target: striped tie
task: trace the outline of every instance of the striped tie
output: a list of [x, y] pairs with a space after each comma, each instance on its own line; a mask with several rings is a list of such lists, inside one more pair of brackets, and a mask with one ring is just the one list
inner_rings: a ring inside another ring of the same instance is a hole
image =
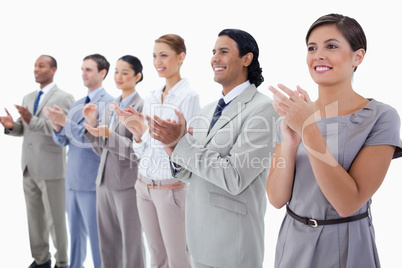
[[211, 130], [214, 125], [221, 115], [222, 114], [222, 110], [231, 102], [229, 102], [226, 104], [223, 99], [224, 98], [221, 98], [218, 103], [215, 110], [208, 132]]

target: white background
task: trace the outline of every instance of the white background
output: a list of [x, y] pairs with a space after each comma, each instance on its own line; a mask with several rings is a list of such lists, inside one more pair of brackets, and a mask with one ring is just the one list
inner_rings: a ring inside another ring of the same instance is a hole
[[[224, 0], [216, 1], [122, 1], [22, 1], [2, 1], [0, 5], [0, 85], [2, 93], [0, 100], [0, 114], [5, 115], [3, 108], [8, 108], [15, 119], [19, 116], [12, 104], [20, 104], [24, 95], [38, 88], [33, 76], [34, 62], [40, 54], [48, 54], [55, 57], [59, 66], [54, 80], [62, 90], [71, 92], [77, 100], [85, 95], [87, 91], [82, 82], [80, 69], [83, 57], [95, 53], [103, 54], [111, 63], [110, 72], [104, 83], [105, 88], [115, 97], [121, 93], [114, 87], [113, 74], [117, 59], [126, 54], [138, 56], [144, 66], [144, 80], [136, 87], [142, 96], [162, 85], [164, 80], [158, 77], [152, 63], [153, 41], [163, 34], [172, 33], [178, 34], [184, 38], [187, 46], [187, 57], [182, 68], [182, 76], [188, 78], [194, 89], [200, 93], [201, 107], [218, 98], [221, 88], [213, 80], [213, 74], [210, 65], [211, 52], [219, 31], [225, 28], [237, 28], [245, 30], [254, 36], [260, 46], [260, 61], [265, 79], [259, 90], [269, 96], [268, 85], [284, 84], [294, 88], [298, 84], [308, 91], [312, 99], [316, 98], [316, 86], [310, 77], [305, 61], [306, 53], [305, 34], [312, 22], [320, 16], [329, 13], [340, 13], [355, 18], [364, 28], [368, 41], [368, 48], [365, 60], [355, 74], [353, 88], [363, 96], [373, 98], [391, 105], [402, 115], [401, 94], [402, 57], [400, 47], [402, 43], [400, 9], [397, 0], [369, 1], [365, 0], [351, 1], [253, 1]], [[0, 163], [2, 186], [0, 190], [0, 207], [2, 215], [0, 221], [0, 267], [26, 267], [31, 263], [20, 166], [21, 138], [0, 135]], [[395, 267], [400, 261], [402, 235], [400, 229], [402, 222], [399, 203], [401, 187], [402, 160], [393, 160], [384, 183], [374, 196], [372, 210], [378, 249], [383, 267]], [[264, 267], [273, 267], [275, 247], [278, 231], [285, 211], [273, 209], [269, 204], [266, 215], [265, 260]], [[86, 267], [92, 267], [91, 260], [87, 260]]]

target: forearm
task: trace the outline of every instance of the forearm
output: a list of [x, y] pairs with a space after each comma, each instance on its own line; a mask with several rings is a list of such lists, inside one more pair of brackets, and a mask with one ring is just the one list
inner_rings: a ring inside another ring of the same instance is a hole
[[340, 165], [332, 154], [323, 136], [317, 126], [313, 124], [304, 129], [303, 136], [303, 141], [314, 175], [319, 186], [324, 195], [338, 213], [342, 216], [348, 216], [358, 210], [367, 200], [362, 200], [357, 183], [351, 175]]
[[271, 204], [275, 207], [279, 209], [285, 205], [289, 202], [292, 195], [293, 185], [294, 179], [295, 161], [298, 147], [293, 148], [287, 147], [285, 143], [282, 147], [282, 145], [276, 144], [275, 148], [275, 152], [272, 159], [271, 163], [270, 170], [267, 182], [267, 192], [268, 198]]
[[[258, 149], [242, 147], [240, 149], [237, 144], [232, 146], [233, 149], [225, 156], [221, 156], [221, 153], [212, 149], [204, 147], [197, 143], [191, 135], [186, 134], [177, 145], [171, 157], [173, 162], [181, 166], [189, 172], [196, 175], [228, 192], [233, 195], [238, 195], [252, 183], [268, 166], [271, 159], [266, 159], [270, 156], [269, 147]], [[240, 143], [244, 144], [246, 142], [242, 141]]]

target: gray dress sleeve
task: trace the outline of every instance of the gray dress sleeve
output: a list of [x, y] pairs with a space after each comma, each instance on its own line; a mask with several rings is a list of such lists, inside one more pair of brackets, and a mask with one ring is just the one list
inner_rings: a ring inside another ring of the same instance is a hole
[[396, 110], [390, 106], [388, 106], [388, 109], [382, 113], [373, 127], [363, 146], [364, 147], [368, 146], [381, 145], [389, 145], [396, 146], [395, 151], [393, 157], [394, 159], [402, 156], [402, 142], [400, 138], [400, 129], [401, 125], [400, 118]]

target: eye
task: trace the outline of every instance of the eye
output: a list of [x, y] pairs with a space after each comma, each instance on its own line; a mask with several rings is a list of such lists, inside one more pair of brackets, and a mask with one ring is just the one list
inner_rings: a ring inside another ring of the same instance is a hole
[[335, 49], [338, 47], [336, 45], [330, 44], [326, 47], [329, 49]]
[[308, 49], [309, 52], [315, 51], [317, 48], [313, 46], [309, 46]]

